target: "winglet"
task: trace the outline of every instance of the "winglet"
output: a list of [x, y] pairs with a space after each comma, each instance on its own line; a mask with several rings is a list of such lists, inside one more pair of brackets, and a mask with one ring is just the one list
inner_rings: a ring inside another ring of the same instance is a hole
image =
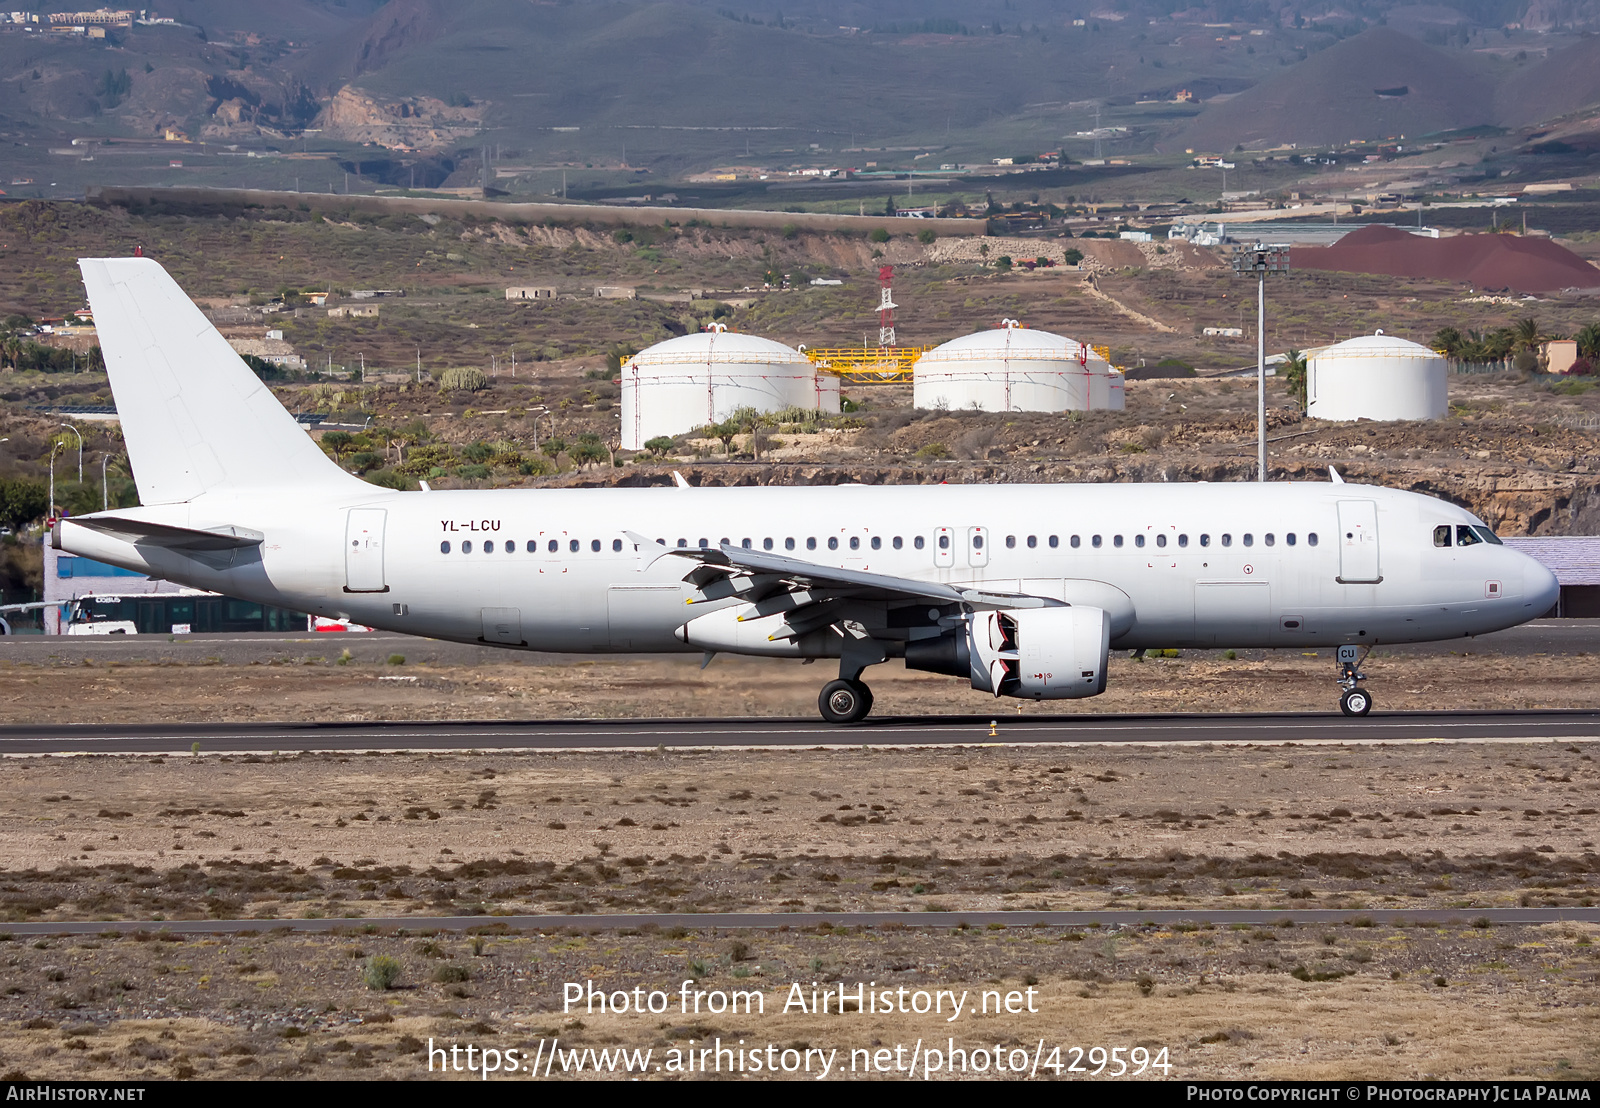
[[1343, 479], [1331, 464], [1328, 468], [1330, 479], [1333, 484], [1341, 484], [1345, 483]]
[[672, 474], [675, 486], [679, 488], [685, 489], [693, 487], [686, 480], [679, 471], [674, 470]]

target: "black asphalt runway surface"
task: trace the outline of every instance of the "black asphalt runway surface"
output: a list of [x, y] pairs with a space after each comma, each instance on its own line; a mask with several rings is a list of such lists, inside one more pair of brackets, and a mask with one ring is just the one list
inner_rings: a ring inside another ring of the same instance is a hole
[[15, 936], [158, 933], [210, 935], [290, 931], [306, 933], [348, 933], [362, 930], [451, 931], [494, 930], [547, 932], [561, 930], [597, 931], [683, 928], [694, 930], [787, 929], [897, 926], [944, 929], [1002, 927], [1035, 927], [1102, 928], [1188, 924], [1271, 926], [1394, 925], [1488, 926], [1548, 924], [1562, 922], [1600, 922], [1600, 908], [1555, 908], [1417, 909], [1336, 910], [1328, 909], [1253, 910], [849, 912], [760, 913], [756, 912], [472, 916], [409, 916], [350, 919], [218, 919], [214, 920], [25, 922], [4, 925], [6, 932]]
[[97, 725], [19, 725], [0, 728], [0, 755], [187, 753], [246, 753], [483, 750], [567, 750], [828, 747], [926, 747], [972, 745], [1141, 743], [1148, 744], [1332, 742], [1337, 743], [1472, 741], [1526, 742], [1600, 739], [1600, 710], [1392, 713], [1351, 719], [1335, 714], [1015, 716], [957, 716], [873, 719], [854, 727], [838, 727], [807, 719], [588, 721], [441, 721]]

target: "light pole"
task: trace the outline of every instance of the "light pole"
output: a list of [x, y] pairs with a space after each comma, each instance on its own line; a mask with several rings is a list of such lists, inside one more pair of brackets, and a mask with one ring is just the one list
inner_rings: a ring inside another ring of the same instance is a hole
[[1265, 482], [1267, 478], [1266, 455], [1264, 319], [1264, 298], [1265, 276], [1269, 273], [1287, 273], [1289, 269], [1289, 247], [1282, 245], [1265, 245], [1258, 243], [1251, 247], [1240, 247], [1233, 256], [1235, 276], [1256, 275], [1258, 280], [1258, 482]]
[[48, 515], [54, 517], [55, 507], [54, 484], [54, 459], [62, 447], [62, 443], [58, 440], [53, 443], [50, 455], [49, 505]]
[[102, 481], [103, 503], [103, 511], [109, 510], [107, 476], [107, 466], [109, 459], [109, 452], [102, 455]]
[[533, 444], [535, 452], [538, 453], [538, 423], [539, 413], [544, 413], [550, 416], [551, 422], [551, 430], [553, 436], [553, 415], [546, 406], [542, 405], [529, 409], [529, 413], [532, 419], [533, 429]]
[[71, 430], [78, 439], [78, 481], [81, 485], [83, 478], [82, 465], [83, 443], [81, 434], [72, 424], [64, 423], [58, 426]]

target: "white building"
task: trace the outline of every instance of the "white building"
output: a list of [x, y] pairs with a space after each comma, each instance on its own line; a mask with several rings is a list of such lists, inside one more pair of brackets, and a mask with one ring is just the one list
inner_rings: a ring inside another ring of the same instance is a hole
[[1123, 409], [1124, 405], [1124, 378], [1090, 347], [1074, 340], [1047, 332], [1024, 328], [1016, 321], [1007, 319], [1001, 328], [962, 336], [922, 354], [913, 368], [914, 407], [931, 410], [979, 410], [991, 412]]
[[1415, 342], [1384, 335], [1381, 330], [1370, 336], [1359, 336], [1315, 352], [1308, 360], [1307, 383], [1307, 414], [1313, 418], [1344, 421], [1366, 419], [1379, 421], [1439, 419], [1447, 413], [1447, 362], [1440, 354]]
[[769, 413], [793, 407], [837, 413], [839, 409], [839, 378], [818, 373], [804, 355], [786, 345], [756, 336], [729, 332], [718, 323], [710, 330], [670, 339], [650, 347], [627, 360], [621, 368], [621, 440], [623, 449], [639, 450], [653, 437], [674, 435], [724, 420], [741, 407]]

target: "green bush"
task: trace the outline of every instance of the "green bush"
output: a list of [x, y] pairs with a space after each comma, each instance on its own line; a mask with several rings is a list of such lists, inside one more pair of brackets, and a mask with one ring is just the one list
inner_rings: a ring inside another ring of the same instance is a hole
[[925, 246], [933, 244], [937, 238], [936, 233], [931, 229], [922, 229], [917, 236], [918, 242]]
[[674, 440], [668, 436], [657, 436], [644, 442], [645, 449], [658, 456], [662, 456], [675, 446]]
[[890, 239], [890, 235], [888, 231], [881, 227], [873, 229], [868, 236], [870, 242], [877, 243], [887, 243]]
[[442, 964], [436, 968], [433, 974], [433, 980], [440, 984], [455, 984], [469, 981], [471, 975], [465, 967], [449, 964]]
[[376, 991], [386, 991], [394, 988], [401, 975], [402, 967], [398, 959], [388, 955], [373, 955], [365, 961], [362, 973], [362, 981], [370, 989]]
[[439, 377], [440, 388], [445, 391], [461, 391], [476, 392], [486, 390], [489, 386], [487, 375], [480, 369], [473, 367], [453, 367], [443, 371]]

